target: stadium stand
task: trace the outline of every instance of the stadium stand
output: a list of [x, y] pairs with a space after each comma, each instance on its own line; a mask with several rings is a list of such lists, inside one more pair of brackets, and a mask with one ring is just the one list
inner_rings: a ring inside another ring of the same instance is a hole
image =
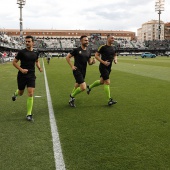
[[15, 37], [10, 37], [4, 33], [2, 32], [0, 32], [0, 47], [12, 48], [17, 49], [21, 49], [23, 46], [23, 42], [19, 41], [19, 38]]
[[[121, 38], [115, 38], [115, 40], [114, 45], [119, 52], [127, 52], [131, 54], [133, 53], [130, 53], [134, 51], [136, 52], [147, 51], [151, 51], [157, 54], [161, 53], [165, 54], [166, 51], [170, 51], [170, 40], [160, 40], [146, 41], [142, 42], [135, 40], [129, 40]], [[54, 52], [63, 52], [67, 53], [68, 52], [74, 48], [80, 46], [80, 42], [79, 38], [73, 38], [75, 37], [70, 38], [56, 37], [57, 38], [51, 37], [41, 38], [35, 37], [35, 43], [34, 48], [40, 51], [41, 52], [49, 52], [47, 51]], [[0, 32], [0, 50], [1, 54], [0, 56], [1, 60], [3, 55], [2, 55], [4, 51], [7, 51], [7, 54], [10, 54], [10, 51], [15, 52], [25, 47], [25, 45], [23, 41], [18, 37], [11, 37], [4, 33], [5, 32]], [[89, 47], [90, 47], [92, 51], [96, 51], [100, 45], [101, 45], [105, 44], [106, 40], [106, 38], [98, 38], [89, 37]]]
[[169, 49], [170, 47], [170, 40], [156, 40], [152, 41], [145, 41], [145, 47], [147, 47], [149, 49]]

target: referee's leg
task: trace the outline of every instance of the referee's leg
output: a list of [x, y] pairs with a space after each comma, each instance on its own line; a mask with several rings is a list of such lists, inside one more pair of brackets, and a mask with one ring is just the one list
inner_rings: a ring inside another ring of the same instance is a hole
[[32, 114], [33, 102], [33, 98], [34, 88], [30, 87], [27, 88], [28, 93], [27, 102], [27, 118], [30, 118], [30, 116], [32, 120]]
[[27, 100], [27, 118], [26, 116], [27, 120], [29, 120], [29, 121], [34, 119], [32, 119], [32, 115], [33, 101], [33, 97], [35, 86], [35, 81], [36, 77], [34, 76], [30, 78], [28, 78], [27, 85], [27, 91], [28, 95]]

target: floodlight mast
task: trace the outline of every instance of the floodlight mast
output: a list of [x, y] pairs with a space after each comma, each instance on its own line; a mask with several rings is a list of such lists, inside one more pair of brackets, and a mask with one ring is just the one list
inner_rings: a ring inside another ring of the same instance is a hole
[[26, 4], [26, 0], [17, 0], [17, 4], [19, 5], [20, 11], [20, 20], [19, 18], [20, 22], [20, 39], [24, 38], [23, 37], [23, 24], [22, 13], [22, 9], [25, 4]]
[[164, 6], [165, 0], [155, 0], [155, 11], [158, 12], [159, 17], [159, 21], [158, 32], [158, 38], [160, 41], [161, 37], [161, 24], [160, 19], [161, 11], [164, 11]]

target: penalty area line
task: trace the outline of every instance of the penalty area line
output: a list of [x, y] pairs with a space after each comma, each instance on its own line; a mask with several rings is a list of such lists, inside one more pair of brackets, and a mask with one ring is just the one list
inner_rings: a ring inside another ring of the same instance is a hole
[[56, 170], [66, 170], [65, 167], [62, 151], [60, 142], [58, 130], [54, 114], [53, 106], [52, 105], [50, 92], [47, 79], [46, 72], [43, 59], [42, 60], [43, 64], [43, 68], [45, 83], [47, 98], [47, 100], [49, 112], [50, 123], [52, 136], [53, 145], [53, 149], [55, 161], [55, 164]]

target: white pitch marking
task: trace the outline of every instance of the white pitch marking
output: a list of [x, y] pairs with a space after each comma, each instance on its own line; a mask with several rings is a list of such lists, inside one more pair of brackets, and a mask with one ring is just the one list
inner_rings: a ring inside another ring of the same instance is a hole
[[37, 98], [41, 97], [43, 96], [33, 96]]
[[53, 143], [53, 147], [55, 162], [56, 170], [66, 170], [65, 167], [65, 165], [62, 152], [61, 147], [59, 136], [58, 129], [56, 124], [55, 115], [54, 117], [54, 112], [51, 100], [51, 96], [50, 93], [47, 79], [46, 72], [43, 59], [42, 58], [43, 66], [44, 76], [46, 89], [47, 99], [48, 104], [49, 114], [51, 129]]

